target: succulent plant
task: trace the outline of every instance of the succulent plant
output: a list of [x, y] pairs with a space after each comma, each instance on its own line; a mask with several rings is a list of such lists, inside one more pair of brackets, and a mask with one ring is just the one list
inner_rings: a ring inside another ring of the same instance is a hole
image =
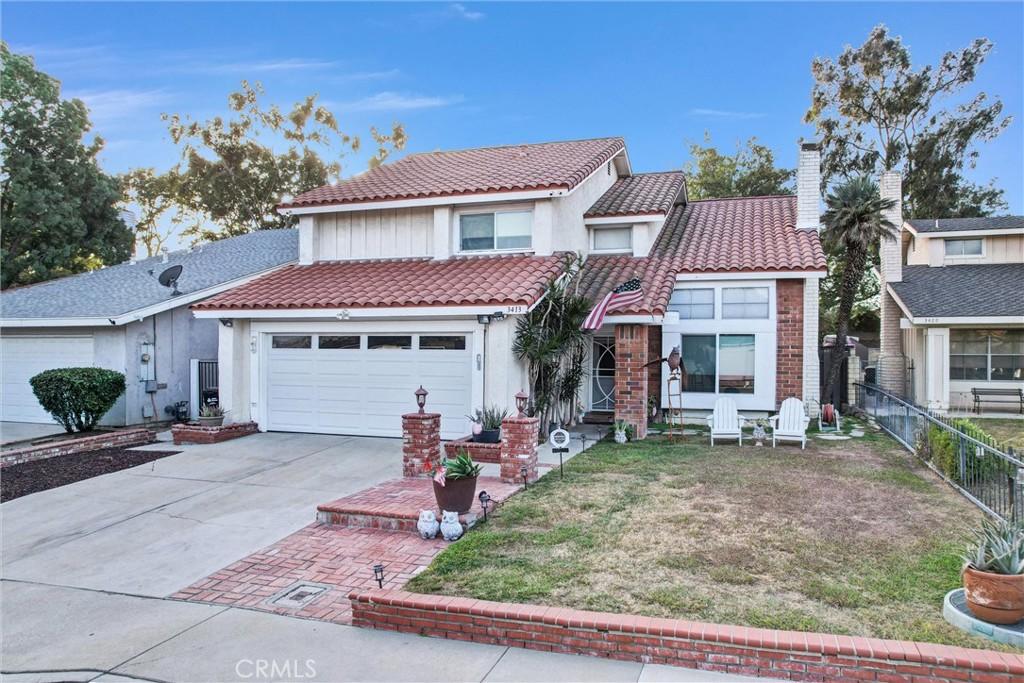
[[979, 528], [974, 531], [972, 540], [962, 557], [964, 561], [964, 568], [971, 568], [980, 571], [1004, 575], [1017, 575], [1024, 574], [1024, 524], [985, 519]]
[[447, 459], [443, 462], [445, 479], [460, 479], [477, 477], [482, 470], [482, 466], [473, 462], [468, 453], [464, 450], [459, 450], [454, 459]]
[[204, 418], [221, 417], [225, 415], [225, 411], [220, 406], [214, 405], [201, 405], [199, 412], [199, 416]]

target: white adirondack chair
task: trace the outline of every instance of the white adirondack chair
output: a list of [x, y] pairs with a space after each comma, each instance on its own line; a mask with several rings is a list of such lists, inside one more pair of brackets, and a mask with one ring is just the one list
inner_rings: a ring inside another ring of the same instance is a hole
[[806, 446], [806, 432], [810, 419], [806, 414], [803, 402], [799, 399], [792, 397], [787, 399], [782, 403], [779, 413], [769, 418], [769, 423], [772, 430], [772, 444], [774, 448], [777, 440], [783, 440], [800, 441], [802, 450]]
[[729, 398], [721, 397], [716, 402], [712, 414], [707, 417], [707, 421], [710, 431], [711, 444], [713, 447], [716, 437], [720, 440], [738, 440], [742, 446], [742, 428], [746, 418], [738, 413], [734, 401]]

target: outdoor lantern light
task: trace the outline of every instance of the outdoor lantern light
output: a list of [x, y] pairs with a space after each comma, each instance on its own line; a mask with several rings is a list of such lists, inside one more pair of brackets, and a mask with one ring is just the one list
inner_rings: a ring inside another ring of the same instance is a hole
[[478, 497], [483, 511], [484, 516], [484, 520], [486, 523], [487, 519], [488, 507], [492, 499], [486, 491], [481, 491]]
[[418, 408], [418, 412], [423, 415], [426, 399], [428, 393], [421, 384], [418, 390], [415, 391], [416, 401]]
[[477, 319], [479, 324], [484, 325], [488, 325], [491, 321], [491, 316], [487, 314], [478, 314]]
[[384, 564], [375, 564], [373, 567], [374, 576], [378, 584], [379, 588], [383, 588], [384, 572]]
[[526, 465], [522, 465], [520, 469], [520, 473], [523, 479], [524, 483], [524, 488], [528, 488], [528, 475], [529, 471]]
[[518, 412], [518, 417], [522, 418], [526, 417], [525, 410], [529, 396], [522, 390], [515, 395], [515, 399]]

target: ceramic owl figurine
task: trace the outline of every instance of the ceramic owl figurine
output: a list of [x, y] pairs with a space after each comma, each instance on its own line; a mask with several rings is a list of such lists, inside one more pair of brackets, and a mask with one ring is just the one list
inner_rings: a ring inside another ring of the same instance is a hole
[[463, 533], [463, 528], [459, 521], [459, 516], [457, 512], [446, 511], [442, 511], [442, 520], [440, 524], [440, 530], [444, 539], [448, 541], [454, 541], [461, 537]]
[[417, 526], [419, 533], [423, 539], [434, 539], [439, 531], [440, 525], [433, 510], [421, 510]]

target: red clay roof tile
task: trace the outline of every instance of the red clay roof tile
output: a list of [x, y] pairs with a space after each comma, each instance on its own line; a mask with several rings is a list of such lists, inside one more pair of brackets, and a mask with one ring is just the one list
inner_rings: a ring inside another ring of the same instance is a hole
[[684, 186], [684, 173], [677, 171], [639, 174], [620, 178], [585, 212], [585, 217], [601, 217], [658, 214], [667, 214], [679, 196]]
[[445, 260], [403, 259], [332, 262], [288, 266], [194, 305], [196, 310], [308, 308], [361, 308], [490, 305], [530, 305], [536, 301], [550, 279], [562, 270], [564, 255], [556, 254], [548, 257], [526, 256], [461, 257]]
[[556, 142], [413, 154], [332, 185], [324, 186], [299, 195], [290, 203], [282, 204], [282, 208], [339, 204], [512, 191], [556, 189], [572, 189], [603, 164], [625, 149], [623, 138], [616, 137], [573, 141]]

